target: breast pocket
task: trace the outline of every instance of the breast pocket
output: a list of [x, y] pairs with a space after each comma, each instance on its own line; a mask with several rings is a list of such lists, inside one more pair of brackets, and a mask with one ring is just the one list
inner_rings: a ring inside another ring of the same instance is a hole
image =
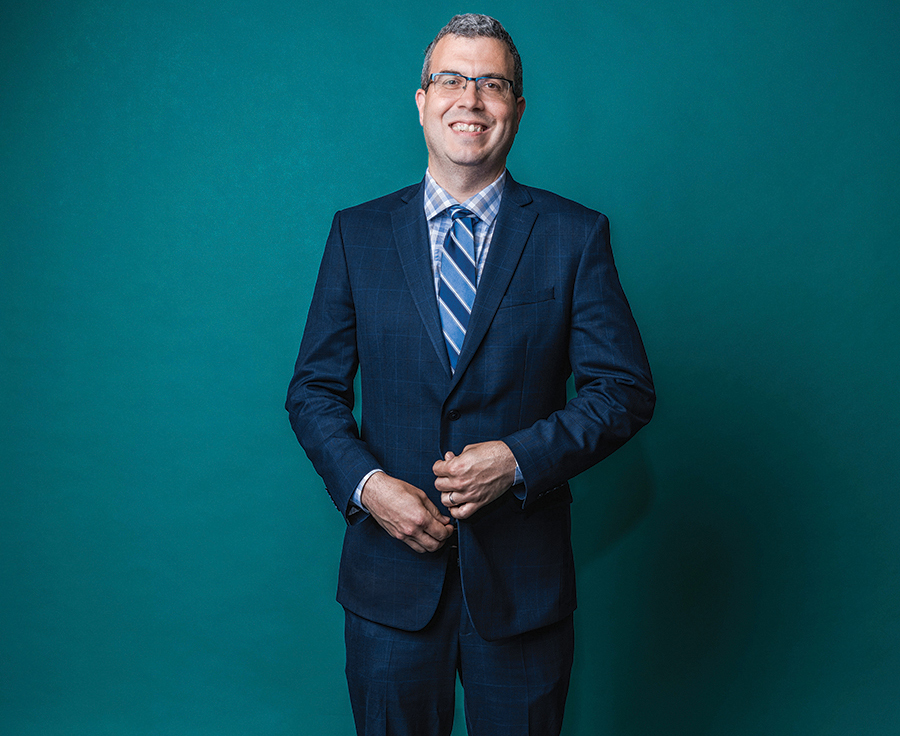
[[553, 286], [535, 290], [523, 289], [510, 289], [501, 301], [494, 319], [493, 326], [505, 346], [510, 349], [529, 345], [533, 347], [558, 341], [561, 327], [560, 303], [555, 297]]
[[554, 300], [554, 288], [552, 286], [544, 289], [529, 291], [518, 290], [507, 293], [501, 301], [499, 308], [500, 309], [530, 305]]

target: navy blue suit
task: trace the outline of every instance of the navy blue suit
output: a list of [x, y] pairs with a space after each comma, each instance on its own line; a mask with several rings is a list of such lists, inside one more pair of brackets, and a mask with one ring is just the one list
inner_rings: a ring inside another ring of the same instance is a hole
[[[439, 318], [421, 184], [337, 213], [327, 242], [287, 402], [292, 426], [339, 511], [347, 517], [353, 492], [366, 473], [376, 467], [423, 490], [444, 514], [431, 466], [448, 450], [459, 454], [467, 444], [502, 439], [514, 453], [525, 482], [458, 526], [460, 573], [466, 604], [477, 633], [487, 641], [508, 637], [553, 623], [571, 614], [576, 604], [568, 480], [616, 450], [651, 418], [655, 397], [646, 356], [613, 263], [606, 216], [548, 192], [519, 185], [507, 174], [501, 207], [456, 372], [451, 374]], [[433, 553], [418, 554], [367, 517], [346, 527], [337, 598], [345, 608], [370, 621], [409, 631], [421, 630], [434, 617], [447, 571], [447, 547]], [[357, 368], [361, 376], [361, 428], [351, 414]], [[573, 373], [578, 396], [566, 403], [566, 380]]]

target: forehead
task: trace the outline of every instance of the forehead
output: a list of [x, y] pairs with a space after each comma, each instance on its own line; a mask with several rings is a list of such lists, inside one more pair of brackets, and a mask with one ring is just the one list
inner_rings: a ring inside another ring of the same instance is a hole
[[471, 38], [452, 35], [447, 35], [440, 39], [433, 49], [430, 67], [430, 72], [449, 71], [465, 72], [469, 76], [496, 74], [512, 79], [513, 61], [512, 56], [505, 44], [498, 39], [486, 37]]

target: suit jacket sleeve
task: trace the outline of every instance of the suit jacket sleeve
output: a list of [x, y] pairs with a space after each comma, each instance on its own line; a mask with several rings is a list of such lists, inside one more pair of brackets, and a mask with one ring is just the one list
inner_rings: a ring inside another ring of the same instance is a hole
[[339, 212], [335, 215], [324, 252], [293, 377], [289, 386], [286, 405], [294, 431], [339, 511], [348, 519], [353, 493], [363, 476], [380, 466], [360, 438], [357, 424], [352, 412], [354, 401], [353, 383], [359, 364], [356, 339], [356, 317], [343, 245]]
[[577, 394], [561, 409], [523, 429], [503, 438], [514, 454], [520, 466], [526, 489], [525, 507], [610, 454], [622, 445], [651, 419], [655, 398], [649, 366], [639, 333], [617, 275], [610, 246], [608, 219], [600, 214], [588, 237], [577, 267], [572, 291], [569, 356]]

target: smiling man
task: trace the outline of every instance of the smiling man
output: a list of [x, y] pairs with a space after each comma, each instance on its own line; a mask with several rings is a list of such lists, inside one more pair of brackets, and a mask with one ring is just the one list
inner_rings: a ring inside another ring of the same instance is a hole
[[[551, 193], [517, 184], [505, 166], [525, 109], [521, 60], [512, 39], [496, 20], [482, 15], [455, 16], [427, 49], [416, 102], [428, 152], [428, 168], [421, 183], [336, 214], [327, 242], [286, 406], [295, 432], [346, 523], [337, 597], [345, 610], [346, 671], [358, 734], [447, 735], [452, 730], [456, 674], [464, 686], [467, 729], [471, 736], [553, 735], [560, 732], [574, 649], [572, 615], [576, 605], [568, 480], [613, 452], [651, 419], [655, 399], [647, 358], [613, 264], [606, 217]], [[361, 380], [361, 427], [352, 415], [356, 371]], [[567, 401], [566, 381], [572, 374], [577, 395]]]
[[462, 202], [493, 182], [502, 174], [525, 108], [525, 101], [521, 94], [521, 63], [506, 44], [497, 38], [480, 36], [470, 37], [451, 34], [444, 35], [430, 48], [426, 62], [422, 89], [417, 91], [416, 100], [429, 154], [429, 171], [447, 192]]

